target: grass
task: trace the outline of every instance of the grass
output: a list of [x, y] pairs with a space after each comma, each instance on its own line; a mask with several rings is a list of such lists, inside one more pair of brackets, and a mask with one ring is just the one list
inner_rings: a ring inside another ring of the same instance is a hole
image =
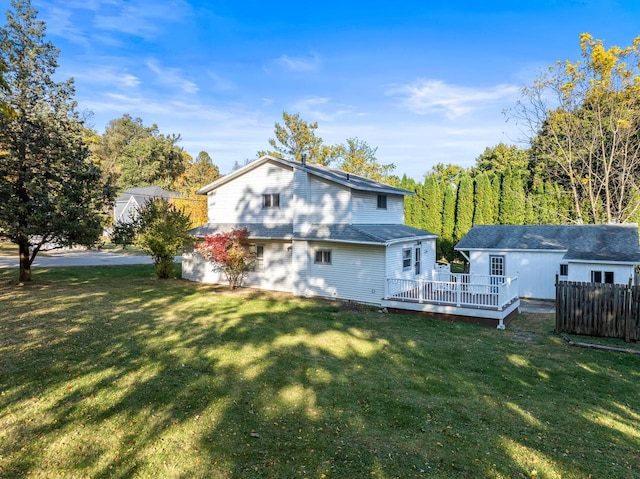
[[640, 465], [640, 356], [573, 348], [553, 333], [553, 317], [520, 315], [504, 332], [474, 325], [440, 322], [416, 316], [381, 314], [374, 309], [247, 290], [231, 293], [219, 288], [177, 280], [154, 280], [153, 265], [35, 269], [33, 283], [17, 287], [14, 270], [0, 270], [0, 477], [183, 478], [533, 478], [639, 477]]

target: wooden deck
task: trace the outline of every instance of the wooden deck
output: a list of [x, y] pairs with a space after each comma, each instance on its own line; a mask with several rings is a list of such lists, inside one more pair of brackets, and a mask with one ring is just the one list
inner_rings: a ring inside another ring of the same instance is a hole
[[513, 278], [492, 276], [456, 275], [447, 273], [446, 281], [387, 279], [387, 291], [382, 305], [388, 308], [433, 314], [468, 317], [486, 320], [495, 320], [498, 327], [504, 327], [504, 321], [518, 309], [519, 301], [517, 283], [517, 277]]

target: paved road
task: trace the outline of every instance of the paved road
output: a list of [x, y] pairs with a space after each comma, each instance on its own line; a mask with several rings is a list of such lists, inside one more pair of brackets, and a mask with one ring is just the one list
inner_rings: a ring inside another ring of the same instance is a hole
[[[44, 255], [39, 254], [32, 265], [34, 267], [80, 266], [118, 265], [137, 264], [150, 264], [154, 262], [150, 256], [139, 255], [120, 252], [102, 251], [70, 250], [53, 250]], [[0, 256], [0, 268], [18, 268], [19, 264], [19, 260], [17, 256]], [[181, 257], [176, 257], [176, 262], [181, 262]]]

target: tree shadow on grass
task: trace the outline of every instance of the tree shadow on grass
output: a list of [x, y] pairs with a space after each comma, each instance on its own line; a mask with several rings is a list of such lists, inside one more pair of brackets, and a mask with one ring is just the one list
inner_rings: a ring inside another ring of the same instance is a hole
[[[22, 477], [29, 474], [104, 477], [530, 477], [535, 469], [540, 477], [628, 476], [637, 465], [638, 436], [638, 358], [571, 350], [547, 336], [535, 343], [514, 343], [507, 333], [470, 325], [442, 323], [419, 317], [382, 315], [371, 309], [358, 310], [333, 302], [303, 300], [284, 295], [245, 290], [232, 293], [201, 284], [154, 280], [143, 269], [126, 276], [119, 273], [68, 270], [50, 279], [44, 271], [40, 284], [19, 288], [0, 284], [0, 387], [0, 477]], [[589, 452], [599, 447], [603, 454], [594, 456]]]

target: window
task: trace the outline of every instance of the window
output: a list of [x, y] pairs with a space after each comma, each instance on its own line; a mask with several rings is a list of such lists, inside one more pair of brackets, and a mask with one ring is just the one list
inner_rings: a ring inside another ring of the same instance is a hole
[[604, 271], [606, 272], [598, 271], [591, 271], [591, 282], [596, 283], [601, 283], [614, 284], [614, 272], [610, 271]]
[[255, 248], [255, 255], [254, 266], [253, 270], [258, 272], [263, 271], [264, 271], [264, 245], [256, 245]]
[[411, 249], [403, 249], [403, 270], [407, 270], [407, 269], [411, 268]]
[[315, 253], [315, 263], [320, 264], [331, 264], [331, 250], [317, 250]]
[[380, 209], [387, 209], [387, 196], [385, 195], [380, 194], [378, 195], [377, 196], [377, 208]]
[[490, 275], [504, 276], [504, 256], [490, 256]]
[[560, 264], [560, 270], [559, 275], [562, 276], [568, 276], [568, 264]]
[[421, 273], [421, 249], [420, 247], [416, 247], [415, 252], [415, 260], [414, 264], [415, 268], [415, 274], [418, 275]]
[[276, 194], [263, 194], [263, 208], [279, 208], [280, 206], [280, 196], [277, 192]]

